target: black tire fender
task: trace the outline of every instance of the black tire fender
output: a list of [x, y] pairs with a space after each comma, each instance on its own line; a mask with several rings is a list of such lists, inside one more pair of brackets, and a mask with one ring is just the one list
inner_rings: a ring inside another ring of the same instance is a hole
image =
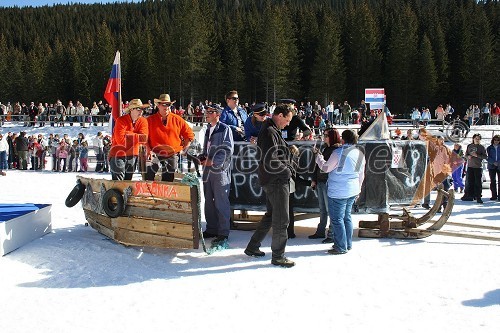
[[123, 198], [122, 194], [119, 190], [115, 189], [108, 189], [104, 194], [102, 198], [102, 206], [105, 212], [109, 217], [114, 218], [120, 216], [123, 212], [125, 207]]
[[86, 186], [79, 181], [78, 181], [74, 188], [72, 190], [67, 197], [65, 201], [65, 205], [68, 207], [72, 207], [74, 206], [80, 201], [84, 194]]

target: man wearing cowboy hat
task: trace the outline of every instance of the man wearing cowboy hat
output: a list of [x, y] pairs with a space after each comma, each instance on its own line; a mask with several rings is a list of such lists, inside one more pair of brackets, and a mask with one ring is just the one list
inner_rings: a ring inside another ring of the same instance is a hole
[[[174, 179], [174, 173], [177, 168], [177, 153], [185, 154], [194, 138], [194, 133], [186, 121], [181, 117], [171, 112], [170, 106], [176, 101], [171, 101], [169, 94], [161, 94], [158, 99], [153, 100], [159, 111], [147, 118], [149, 129], [148, 145], [151, 151], [155, 153], [162, 167], [162, 181], [167, 181], [172, 182]], [[154, 180], [155, 175], [159, 168], [159, 164], [156, 163], [149, 167], [146, 176], [148, 180]]]
[[112, 147], [109, 153], [110, 159], [109, 164], [113, 180], [131, 180], [134, 172], [140, 145], [147, 142], [148, 130], [148, 123], [142, 116], [144, 108], [146, 108], [150, 105], [145, 104], [139, 99], [133, 99], [125, 110], [126, 114], [116, 119], [116, 123], [114, 129], [112, 137]]

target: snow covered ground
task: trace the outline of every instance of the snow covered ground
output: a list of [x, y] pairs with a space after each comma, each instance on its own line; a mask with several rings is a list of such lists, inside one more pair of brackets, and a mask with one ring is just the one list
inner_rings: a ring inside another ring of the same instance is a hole
[[[247, 257], [243, 251], [251, 235], [251, 231], [231, 231], [229, 249], [209, 255], [201, 250], [186, 250], [125, 247], [106, 238], [90, 227], [84, 227], [85, 219], [80, 205], [68, 209], [63, 202], [75, 183], [75, 173], [8, 171], [7, 176], [0, 178], [0, 203], [52, 203], [52, 232], [0, 258], [0, 294], [4, 302], [0, 314], [0, 332], [193, 332], [197, 331], [284, 332], [357, 332], [361, 331], [408, 332], [498, 332], [500, 325], [500, 241], [435, 235], [421, 240], [362, 239], [355, 236], [352, 250], [347, 255], [333, 256], [326, 254], [329, 246], [306, 237], [314, 231], [318, 219], [309, 219], [296, 222], [296, 239], [289, 240], [286, 253], [297, 265], [289, 270], [270, 265], [270, 237], [266, 238], [263, 248], [267, 255], [261, 259]], [[445, 225], [442, 230], [460, 232], [482, 237], [500, 237], [500, 202], [489, 202], [490, 190], [483, 190], [484, 205], [457, 200], [449, 221], [493, 227], [489, 229]], [[90, 139], [100, 128], [65, 128], [29, 129], [34, 133], [67, 133], [74, 138], [81, 129]], [[354, 215], [356, 227], [359, 220], [377, 219], [375, 215]], [[3, 133], [24, 128], [1, 128]], [[416, 216], [425, 210], [414, 210]], [[110, 177], [91, 173], [95, 177]]]

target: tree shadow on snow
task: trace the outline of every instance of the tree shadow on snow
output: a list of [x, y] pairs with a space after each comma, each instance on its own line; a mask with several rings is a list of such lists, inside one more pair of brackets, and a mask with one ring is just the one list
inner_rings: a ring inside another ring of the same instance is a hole
[[462, 302], [463, 305], [473, 307], [484, 307], [496, 305], [500, 305], [500, 289], [496, 289], [488, 292], [484, 294], [482, 298], [478, 299], [476, 299], [466, 300]]

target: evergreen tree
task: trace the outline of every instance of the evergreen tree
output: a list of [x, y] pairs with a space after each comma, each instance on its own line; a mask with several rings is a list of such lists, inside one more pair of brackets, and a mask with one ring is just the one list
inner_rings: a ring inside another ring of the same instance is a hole
[[472, 13], [471, 9], [461, 5], [450, 14], [451, 18], [451, 23], [448, 38], [450, 65], [450, 92], [451, 100], [463, 100], [461, 108], [465, 108], [467, 105], [479, 103], [476, 99], [478, 91], [474, 91], [472, 80], [473, 62], [475, 58], [473, 47], [473, 42], [472, 25], [470, 19]]
[[437, 80], [436, 84], [437, 84], [436, 98], [442, 98], [448, 95], [449, 91], [449, 84], [448, 80], [449, 76], [449, 61], [448, 52], [445, 39], [445, 36], [438, 19], [437, 18], [434, 27], [430, 31], [428, 36], [433, 48], [434, 59], [436, 71]]
[[320, 100], [322, 105], [327, 105], [330, 100], [339, 101], [345, 99], [345, 69], [342, 57], [343, 51], [340, 41], [340, 33], [339, 26], [333, 18], [330, 12], [323, 17], [323, 23], [320, 29], [318, 41], [318, 46], [312, 71], [312, 79], [311, 86], [314, 93], [311, 97], [315, 100]]
[[125, 54], [128, 58], [126, 70], [123, 74], [128, 79], [124, 81], [122, 98], [125, 100], [130, 100], [136, 98], [140, 98], [146, 101], [151, 98], [151, 94], [155, 93], [155, 82], [153, 82], [155, 70], [155, 56], [152, 36], [149, 29], [146, 29], [139, 34], [135, 35], [128, 47]]
[[418, 102], [415, 98], [413, 92], [416, 85], [414, 66], [416, 58], [417, 48], [417, 23], [415, 15], [410, 6], [405, 6], [400, 12], [394, 13], [393, 26], [389, 41], [386, 63], [386, 92], [388, 105], [391, 105], [393, 110], [400, 110], [404, 112], [414, 105]]
[[44, 89], [45, 70], [46, 66], [45, 57], [44, 51], [41, 44], [37, 38], [33, 45], [33, 49], [27, 54], [26, 71], [25, 80], [28, 85], [26, 93], [30, 92], [30, 96], [31, 100], [37, 102], [42, 101], [45, 96]]
[[90, 76], [89, 80], [91, 87], [91, 97], [97, 101], [103, 100], [103, 96], [110, 74], [116, 51], [111, 32], [105, 20], [97, 26], [95, 34], [95, 40], [88, 41], [92, 47], [90, 51], [89, 68], [88, 72]]
[[287, 15], [288, 11], [285, 5], [273, 7], [269, 6], [264, 10], [263, 21], [261, 27], [259, 48], [266, 51], [258, 53], [258, 67], [266, 92], [265, 101], [276, 101], [280, 98], [287, 98], [290, 91], [288, 87], [293, 83], [290, 78], [291, 71], [297, 70], [297, 67], [290, 67], [296, 54], [290, 54], [290, 45], [294, 44], [293, 32], [286, 28], [290, 26], [290, 17]]
[[472, 35], [473, 60], [472, 65], [471, 78], [474, 86], [473, 90], [476, 94], [476, 100], [482, 105], [487, 102], [496, 97], [490, 93], [495, 85], [498, 85], [498, 77], [492, 76], [490, 71], [493, 67], [493, 55], [494, 39], [489, 22], [482, 8], [475, 7], [474, 10], [475, 24], [471, 27], [473, 28]]
[[29, 94], [29, 90], [28, 85], [24, 78], [26, 58], [24, 53], [18, 49], [11, 49], [8, 53], [9, 65], [7, 71], [6, 78], [8, 78], [8, 87], [6, 93], [10, 101], [11, 98], [13, 103], [18, 101], [22, 103], [23, 102], [31, 99], [31, 94]]
[[358, 102], [364, 98], [364, 92], [366, 88], [371, 88], [380, 87], [382, 83], [381, 81], [382, 57], [379, 47], [380, 39], [380, 35], [377, 23], [374, 18], [375, 14], [369, 7], [367, 3], [363, 2], [358, 7], [349, 6], [346, 13], [344, 28], [345, 61], [349, 69], [347, 80], [348, 95], [340, 98], [344, 99], [347, 97], [350, 101], [354, 101]]
[[243, 97], [244, 93], [243, 91], [244, 85], [243, 61], [240, 37], [243, 29], [243, 23], [238, 11], [231, 11], [222, 21], [219, 27], [220, 31], [220, 38], [219, 45], [221, 49], [224, 81], [224, 91], [226, 92], [230, 90], [239, 90], [239, 92]]
[[176, 2], [176, 7], [171, 18], [176, 23], [172, 25], [169, 51], [169, 55], [174, 65], [172, 69], [176, 83], [174, 90], [178, 96], [178, 100], [183, 105], [187, 104], [185, 101], [186, 96], [190, 101], [197, 93], [194, 89], [195, 83], [205, 71], [206, 69], [201, 66], [205, 63], [204, 58], [208, 56], [209, 47], [207, 30], [205, 28], [206, 22], [198, 0], [181, 0]]
[[425, 34], [420, 42], [417, 60], [416, 83], [416, 102], [419, 102], [424, 105], [429, 105], [433, 102], [437, 87], [437, 75], [432, 48], [430, 41], [426, 34]]
[[298, 8], [295, 21], [297, 26], [297, 47], [299, 56], [300, 67], [299, 72], [300, 76], [299, 83], [305, 97], [316, 98], [318, 94], [311, 85], [313, 78], [313, 70], [317, 53], [322, 51], [317, 48], [321, 47], [319, 39], [320, 27], [324, 25], [326, 19], [333, 19], [333, 17], [320, 16], [315, 6], [305, 4], [305, 5]]
[[[126, 98], [139, 97], [146, 99], [162, 93], [169, 93], [184, 105], [191, 100], [209, 99], [221, 102], [223, 94], [230, 89], [238, 89], [244, 101], [270, 101], [284, 97], [321, 99], [341, 92], [326, 89], [319, 78], [326, 79], [331, 68], [320, 71], [336, 41], [333, 36], [340, 32], [346, 78], [344, 92], [350, 103], [360, 101], [366, 87], [385, 87], [391, 112], [402, 113], [409, 107], [427, 102], [431, 104], [450, 102], [459, 110], [472, 103], [482, 103], [499, 98], [500, 86], [496, 82], [500, 72], [500, 5], [499, 1], [451, 0], [428, 1], [416, 0], [360, 0], [336, 1], [314, 0], [307, 1], [243, 0], [234, 1], [198, 0], [152, 0], [138, 3], [122, 3], [83, 5], [77, 4], [39, 7], [0, 8], [0, 73], [5, 79], [0, 83], [1, 101], [38, 99], [49, 102], [81, 99], [85, 103], [102, 99], [116, 50], [121, 50], [123, 91]], [[435, 94], [431, 86], [421, 86], [422, 76], [433, 77], [431, 58], [434, 62], [437, 79]], [[339, 27], [327, 33], [328, 21], [326, 15]], [[426, 35], [433, 50], [427, 50]]]
[[169, 38], [167, 26], [169, 26], [162, 20], [160, 21], [155, 21], [152, 26], [153, 50], [155, 60], [156, 58], [155, 70], [151, 78], [155, 85], [152, 94], [156, 96], [171, 91], [171, 83], [172, 75], [171, 70], [173, 65], [168, 55], [170, 54], [169, 49]]
[[[10, 66], [8, 59], [9, 50], [8, 49], [6, 39], [4, 34], [0, 34], [0, 78], [7, 78], [8, 71]], [[7, 80], [3, 79], [0, 82], [0, 92], [4, 92], [1, 101], [5, 104], [7, 102], [3, 102], [5, 98], [10, 99], [8, 92], [9, 85]]]

